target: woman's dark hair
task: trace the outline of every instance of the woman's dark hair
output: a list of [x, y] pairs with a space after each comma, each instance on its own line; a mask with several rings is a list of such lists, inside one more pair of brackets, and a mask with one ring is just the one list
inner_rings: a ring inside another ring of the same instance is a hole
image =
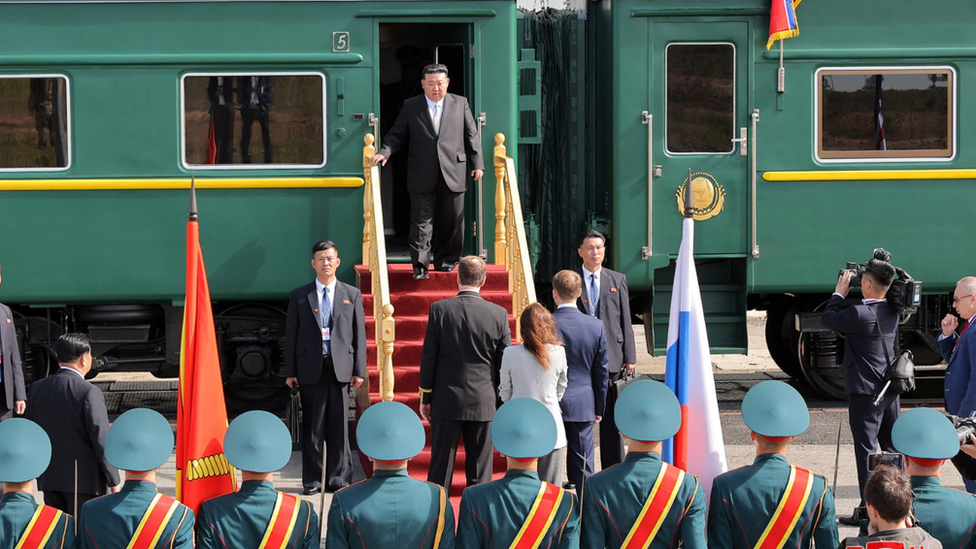
[[537, 359], [544, 369], [549, 369], [551, 365], [546, 344], [562, 345], [562, 341], [559, 337], [553, 316], [546, 308], [537, 302], [529, 305], [522, 313], [520, 317], [520, 331], [525, 348]]

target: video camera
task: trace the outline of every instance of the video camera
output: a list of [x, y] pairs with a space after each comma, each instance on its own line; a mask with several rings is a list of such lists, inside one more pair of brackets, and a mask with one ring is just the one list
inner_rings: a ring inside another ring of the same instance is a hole
[[[920, 304], [922, 282], [914, 280], [903, 268], [892, 266], [896, 274], [895, 278], [885, 296], [888, 302], [898, 310], [903, 318], [916, 312]], [[850, 281], [851, 287], [860, 287], [862, 278], [867, 268], [866, 264], [859, 264], [852, 262], [848, 262], [845, 269], [840, 270], [838, 276], [849, 270], [853, 275]], [[891, 254], [883, 248], [875, 248], [872, 259], [891, 264]]]
[[[951, 421], [956, 431], [960, 445], [971, 444], [970, 435], [976, 435], [976, 417], [961, 417], [946, 413], [946, 417]], [[968, 480], [976, 480], [976, 459], [961, 451], [951, 460], [962, 477]]]

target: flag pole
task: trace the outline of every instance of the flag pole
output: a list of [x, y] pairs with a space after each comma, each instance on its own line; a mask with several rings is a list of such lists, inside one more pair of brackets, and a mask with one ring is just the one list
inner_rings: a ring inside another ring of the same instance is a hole
[[694, 208], [692, 193], [692, 170], [689, 166], [688, 173], [688, 178], [685, 191], [684, 202], [685, 202], [683, 215], [687, 218], [693, 218]]
[[191, 193], [190, 200], [188, 208], [188, 221], [197, 221], [198, 217], [196, 196], [195, 193], [195, 173], [191, 171]]
[[785, 92], [785, 79], [784, 56], [784, 42], [783, 38], [779, 38], [780, 51], [779, 64], [777, 84], [777, 91], [781, 93]]

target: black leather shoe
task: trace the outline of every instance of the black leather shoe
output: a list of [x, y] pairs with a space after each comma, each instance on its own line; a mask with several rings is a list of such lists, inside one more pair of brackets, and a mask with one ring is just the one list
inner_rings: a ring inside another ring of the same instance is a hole
[[866, 507], [856, 507], [851, 516], [846, 516], [838, 518], [838, 523], [842, 525], [849, 526], [858, 527], [862, 521], [867, 519]]
[[317, 487], [306, 488], [303, 490], [303, 494], [307, 496], [318, 494], [322, 491], [321, 487]]
[[413, 280], [424, 280], [429, 279], [428, 267], [420, 265], [415, 265], [413, 269]]
[[570, 491], [576, 491], [576, 487], [575, 483], [569, 482], [567, 482], [563, 484], [563, 488]]
[[439, 265], [435, 267], [435, 270], [441, 272], [451, 272], [459, 264], [456, 262], [444, 265]]

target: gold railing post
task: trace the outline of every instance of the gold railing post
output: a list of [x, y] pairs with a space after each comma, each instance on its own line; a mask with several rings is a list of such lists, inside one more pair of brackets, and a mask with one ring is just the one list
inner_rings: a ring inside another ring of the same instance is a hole
[[365, 178], [365, 184], [363, 198], [364, 213], [363, 214], [364, 220], [362, 256], [365, 267], [370, 267], [371, 250], [373, 242], [372, 237], [374, 231], [372, 225], [373, 219], [372, 188], [373, 184], [371, 175], [370, 164], [370, 159], [375, 153], [375, 148], [373, 145], [375, 138], [372, 133], [367, 133], [364, 137], [365, 146], [363, 148], [363, 165]]
[[395, 336], [395, 322], [393, 318], [394, 308], [391, 304], [387, 303], [382, 308], [382, 344], [378, 345], [381, 356], [380, 374], [380, 393], [383, 401], [392, 401], [394, 397], [394, 380], [392, 356], [394, 350]]
[[496, 185], [495, 196], [495, 216], [496, 220], [495, 231], [495, 263], [508, 265], [506, 230], [505, 220], [506, 214], [505, 171], [506, 149], [504, 145], [505, 137], [502, 133], [497, 133], [494, 138], [495, 144], [493, 155], [493, 162], [495, 170]]

